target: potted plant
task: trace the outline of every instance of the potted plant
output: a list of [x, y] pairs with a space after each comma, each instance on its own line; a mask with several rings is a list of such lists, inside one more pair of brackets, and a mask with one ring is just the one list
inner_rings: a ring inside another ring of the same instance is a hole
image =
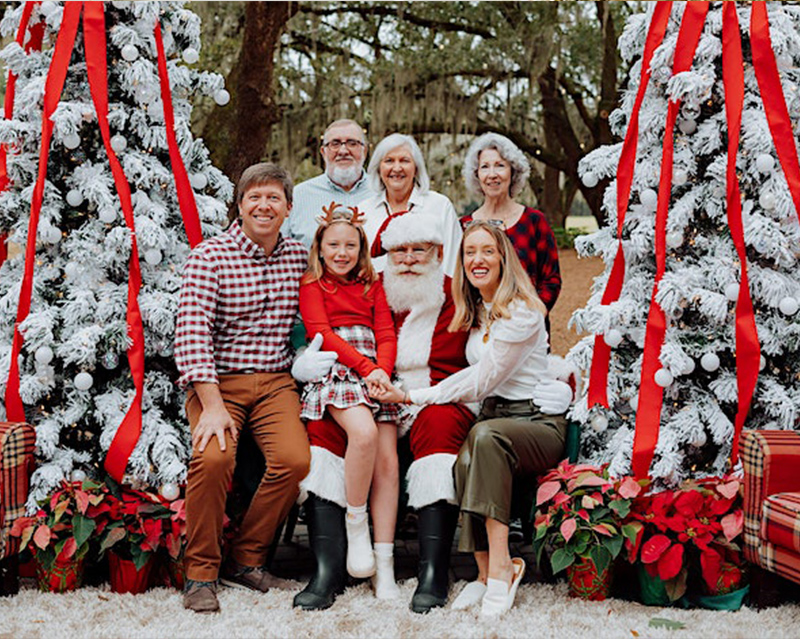
[[81, 482], [63, 481], [51, 495], [39, 503], [39, 508], [33, 516], [21, 517], [15, 521], [10, 534], [21, 537], [20, 548], [25, 548], [30, 544], [33, 549], [39, 587], [42, 591], [62, 592], [73, 590], [81, 585], [85, 559], [92, 543], [108, 524], [113, 508], [107, 486], [88, 480]]
[[624, 535], [633, 535], [633, 529], [626, 529], [622, 522], [629, 512], [632, 500], [641, 490], [641, 485], [630, 477], [617, 481], [610, 478], [607, 465], [600, 467], [583, 464], [571, 464], [565, 459], [556, 468], [541, 479], [537, 493], [535, 523], [536, 532], [533, 544], [539, 563], [545, 550], [547, 550], [554, 575], [566, 569], [571, 595], [593, 600], [606, 599], [610, 587], [612, 562], [622, 550]]
[[[676, 489], [643, 495], [635, 500], [628, 517], [627, 525], [635, 530], [635, 534], [626, 540], [628, 561], [637, 564], [643, 604], [666, 605], [686, 596], [691, 582], [695, 584], [694, 592], [689, 592], [688, 603], [732, 609], [740, 608], [746, 589], [744, 585], [744, 562], [739, 541], [743, 528], [743, 516], [740, 480], [734, 477], [710, 478], [686, 481]], [[706, 598], [725, 596], [725, 600], [712, 601]]]
[[128, 487], [111, 486], [119, 507], [115, 511], [116, 517], [111, 519], [101, 536], [100, 554], [108, 553], [110, 582], [112, 591], [138, 593], [144, 592], [149, 586], [149, 581], [154, 554], [162, 543], [163, 520], [171, 518], [171, 510], [157, 494]]

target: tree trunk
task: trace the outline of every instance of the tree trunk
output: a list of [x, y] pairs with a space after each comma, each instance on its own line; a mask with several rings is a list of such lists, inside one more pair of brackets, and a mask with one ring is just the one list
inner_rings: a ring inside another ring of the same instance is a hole
[[275, 102], [273, 89], [274, 57], [278, 47], [280, 37], [287, 22], [297, 10], [297, 2], [247, 2], [245, 8], [245, 24], [239, 56], [226, 82], [231, 98], [230, 103], [223, 107], [215, 107], [203, 131], [203, 137], [211, 151], [212, 161], [224, 171], [228, 177], [236, 183], [245, 168], [260, 161], [265, 157], [272, 126], [281, 120], [281, 110]]

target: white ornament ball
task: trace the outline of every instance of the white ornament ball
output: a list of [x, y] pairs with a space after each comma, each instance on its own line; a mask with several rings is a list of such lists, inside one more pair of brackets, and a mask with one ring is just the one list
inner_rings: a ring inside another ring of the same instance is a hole
[[681, 110], [681, 114], [683, 118], [690, 119], [695, 119], [700, 116], [701, 112], [700, 106], [697, 102], [693, 101], [687, 101], [682, 105]]
[[682, 233], [678, 231], [673, 231], [666, 234], [666, 243], [668, 247], [672, 249], [676, 249], [682, 246], [684, 238]]
[[83, 201], [83, 197], [80, 191], [76, 189], [72, 189], [66, 193], [66, 200], [69, 205], [73, 207], [78, 207]]
[[230, 93], [224, 89], [220, 89], [214, 93], [213, 98], [217, 105], [224, 106], [228, 104], [230, 100]]
[[169, 501], [173, 501], [177, 499], [180, 495], [180, 489], [178, 485], [172, 482], [163, 484], [160, 488], [159, 492], [163, 498]]
[[607, 429], [608, 425], [608, 419], [603, 415], [596, 415], [591, 418], [590, 423], [591, 428], [595, 431], [599, 433], [603, 432]]
[[736, 282], [732, 282], [725, 286], [724, 293], [725, 296], [729, 301], [736, 302], [738, 299], [740, 289], [740, 285]]
[[129, 3], [129, 0], [113, 0], [112, 3], [113, 6], [118, 9], [126, 9]]
[[605, 343], [611, 348], [615, 348], [619, 346], [623, 339], [623, 335], [619, 330], [615, 329], [611, 329], [605, 333], [603, 338]]
[[663, 388], [668, 387], [673, 381], [673, 376], [669, 370], [665, 368], [660, 368], [655, 374], [654, 378], [657, 385]]
[[793, 315], [797, 312], [800, 307], [797, 300], [793, 297], [788, 296], [781, 299], [779, 303], [779, 309], [783, 314], [788, 315]]
[[156, 265], [160, 263], [162, 259], [162, 254], [160, 250], [156, 248], [152, 248], [147, 250], [144, 255], [145, 260], [148, 264], [152, 265]]
[[756, 167], [759, 172], [763, 174], [767, 174], [772, 172], [775, 166], [775, 161], [772, 155], [767, 153], [763, 153], [758, 155], [756, 159]]
[[127, 147], [127, 142], [126, 137], [120, 134], [115, 134], [117, 135], [112, 136], [110, 142], [111, 146], [115, 153], [119, 154], [123, 152]]
[[201, 190], [205, 188], [208, 183], [208, 179], [204, 173], [195, 173], [190, 176], [190, 182], [193, 188], [197, 190]]
[[59, 243], [62, 238], [61, 230], [56, 227], [51, 227], [47, 232], [47, 241], [51, 244], [55, 244]]
[[80, 136], [76, 133], [66, 134], [62, 139], [63, 143], [66, 148], [71, 150], [75, 149], [80, 146], [81, 140]]
[[763, 210], [771, 210], [775, 208], [776, 202], [774, 194], [769, 191], [764, 190], [759, 197], [759, 204]]
[[91, 388], [93, 384], [93, 378], [91, 374], [84, 371], [77, 374], [74, 379], [74, 384], [77, 389], [81, 391], [85, 391]]
[[133, 62], [138, 58], [139, 54], [138, 50], [136, 46], [132, 44], [127, 44], [122, 47], [121, 52], [123, 59], [129, 62]]
[[162, 102], [159, 100], [150, 103], [147, 108], [149, 116], [154, 120], [159, 121], [163, 120], [164, 115]]
[[57, 7], [56, 3], [49, 0], [45, 0], [47, 1], [42, 2], [40, 6], [40, 14], [46, 17], [50, 15]]
[[70, 478], [72, 482], [83, 482], [87, 478], [87, 474], [81, 469], [75, 469], [70, 473]]
[[681, 131], [685, 134], [689, 135], [695, 132], [697, 128], [697, 124], [696, 120], [692, 119], [685, 119], [680, 122], [678, 126]]
[[695, 360], [690, 358], [682, 370], [682, 375], [689, 375], [693, 373], [696, 367]]
[[638, 409], [639, 394], [637, 393], [629, 399], [629, 403], [632, 409], [635, 411]]
[[110, 224], [114, 222], [117, 218], [117, 213], [115, 209], [111, 207], [103, 207], [99, 212], [98, 217], [100, 221], [106, 224]]
[[192, 64], [196, 63], [199, 59], [199, 54], [197, 50], [192, 47], [188, 47], [183, 51], [182, 56], [183, 60], [188, 64]]
[[643, 206], [647, 209], [651, 211], [655, 210], [657, 207], [658, 195], [656, 191], [648, 188], [643, 190], [640, 194], [640, 201]]
[[597, 175], [593, 172], [589, 171], [583, 175], [582, 181], [584, 185], [588, 188], [594, 188], [598, 183], [598, 179]]
[[718, 356], [714, 353], [707, 353], [702, 356], [701, 361], [701, 366], [705, 371], [710, 372], [714, 372], [719, 368], [720, 364], [720, 360]]
[[700, 430], [697, 435], [695, 439], [690, 443], [697, 448], [704, 446], [707, 442], [707, 436], [704, 430]]
[[688, 180], [688, 174], [686, 170], [681, 168], [678, 168], [673, 171], [673, 184], [676, 186], [681, 186], [685, 184]]
[[64, 272], [67, 277], [71, 279], [76, 277], [81, 269], [78, 264], [74, 262], [68, 262], [64, 268]]
[[759, 371], [763, 371], [766, 367], [767, 363], [766, 358], [762, 355], [760, 356], [759, 365]]
[[54, 357], [54, 353], [52, 349], [48, 346], [40, 346], [35, 352], [34, 356], [37, 363], [43, 365], [48, 365], [52, 361]]

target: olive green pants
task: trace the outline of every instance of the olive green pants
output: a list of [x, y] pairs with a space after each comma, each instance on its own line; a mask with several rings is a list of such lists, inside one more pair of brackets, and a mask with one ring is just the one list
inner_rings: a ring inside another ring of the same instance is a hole
[[563, 458], [567, 423], [564, 415], [544, 415], [529, 401], [513, 401], [500, 398], [487, 398], [478, 419], [461, 448], [454, 466], [455, 485], [461, 512], [461, 530], [458, 549], [463, 552], [483, 551], [489, 549], [484, 520], [488, 517], [508, 525], [511, 516], [512, 485], [514, 478], [522, 478], [535, 485], [535, 476], [554, 467]]

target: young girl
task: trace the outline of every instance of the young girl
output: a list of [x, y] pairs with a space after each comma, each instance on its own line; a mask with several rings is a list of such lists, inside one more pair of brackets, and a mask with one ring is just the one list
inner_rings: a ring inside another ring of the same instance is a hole
[[[303, 392], [301, 418], [319, 421], [327, 411], [346, 433], [348, 440], [344, 461], [345, 487], [347, 503], [346, 530], [348, 543], [347, 570], [354, 577], [372, 577], [377, 598], [393, 598], [399, 594], [394, 578], [393, 545], [399, 484], [397, 451], [396, 404], [380, 405], [368, 393], [388, 387], [396, 356], [397, 340], [393, 321], [383, 288], [370, 262], [368, 241], [362, 227], [363, 217], [356, 207], [350, 207], [349, 212], [336, 210], [339, 205], [332, 203], [317, 220], [319, 224], [310, 250], [309, 266], [300, 286], [300, 311], [308, 335], [323, 334], [323, 350], [334, 350], [339, 358], [328, 374], [320, 380], [306, 385]], [[374, 554], [370, 538], [366, 502], [372, 484], [371, 508], [375, 538]]]

